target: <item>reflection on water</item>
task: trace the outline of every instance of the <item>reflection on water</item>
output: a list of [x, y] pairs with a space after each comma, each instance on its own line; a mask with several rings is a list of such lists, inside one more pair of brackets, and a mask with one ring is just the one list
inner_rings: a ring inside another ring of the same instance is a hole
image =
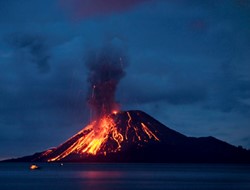
[[67, 163], [62, 166], [59, 164], [40, 164], [41, 170], [33, 171], [29, 170], [29, 164], [21, 163], [0, 163], [0, 190], [23, 189], [44, 189], [48, 190], [53, 189], [99, 190], [116, 189], [124, 190], [131, 189], [173, 189], [177, 190], [184, 189], [199, 189], [203, 190], [216, 189], [250, 190], [250, 165], [220, 165], [188, 164], [67, 164]]
[[123, 173], [122, 172], [114, 171], [85, 171], [87, 172], [82, 171], [84, 172], [79, 172], [78, 175], [79, 176], [83, 178], [84, 179], [96, 179], [94, 180], [103, 179], [115, 179], [120, 177], [120, 179], [123, 175]]

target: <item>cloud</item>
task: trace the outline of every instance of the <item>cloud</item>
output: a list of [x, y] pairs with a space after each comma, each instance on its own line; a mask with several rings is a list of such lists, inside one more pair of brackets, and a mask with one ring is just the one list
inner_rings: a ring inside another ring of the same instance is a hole
[[50, 67], [49, 63], [51, 55], [50, 56], [50, 51], [45, 39], [41, 36], [26, 34], [21, 34], [17, 33], [19, 34], [15, 34], [9, 35], [6, 39], [7, 43], [15, 49], [16, 60], [14, 61], [17, 61], [23, 64], [32, 63], [36, 64], [39, 71], [39, 72], [44, 73], [49, 71]]
[[85, 18], [93, 16], [98, 16], [105, 15], [113, 13], [117, 13], [125, 11], [137, 5], [152, 0], [104, 0], [106, 1], [100, 0], [60, 0], [62, 7], [66, 9], [70, 9], [71, 14], [73, 14], [73, 17], [76, 18], [80, 19], [81, 18]]

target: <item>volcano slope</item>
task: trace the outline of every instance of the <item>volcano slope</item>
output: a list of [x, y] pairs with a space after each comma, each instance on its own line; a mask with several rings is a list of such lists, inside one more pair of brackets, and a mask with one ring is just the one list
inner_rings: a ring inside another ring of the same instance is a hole
[[134, 111], [123, 111], [105, 116], [97, 121], [94, 121], [80, 131], [64, 143], [55, 148], [50, 149], [40, 153], [36, 153], [33, 155], [15, 159], [8, 160], [8, 161], [39, 162], [155, 162], [178, 163], [250, 163], [250, 151], [239, 147], [236, 147], [213, 137], [199, 137], [201, 138], [188, 137], [169, 128], [142, 111], [132, 110]]

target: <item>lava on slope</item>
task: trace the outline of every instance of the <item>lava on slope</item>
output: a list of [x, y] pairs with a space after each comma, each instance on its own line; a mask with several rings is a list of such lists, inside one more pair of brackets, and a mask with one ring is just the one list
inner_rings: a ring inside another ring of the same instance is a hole
[[156, 144], [161, 142], [160, 136], [161, 136], [160, 131], [167, 129], [165, 126], [162, 129], [153, 123], [144, 116], [150, 117], [143, 112], [139, 111], [128, 111], [124, 112], [120, 111], [122, 112], [113, 113], [103, 117], [101, 119], [94, 121], [88, 125], [72, 137], [58, 147], [53, 149], [48, 150], [44, 152], [37, 158], [33, 161], [39, 160], [51, 162], [54, 161], [61, 161], [66, 160], [73, 157], [86, 158], [96, 156], [107, 156], [113, 153], [124, 152], [132, 147], [139, 149], [144, 147], [148, 144]]
[[36, 154], [6, 161], [43, 162], [125, 162], [178, 162], [191, 163], [204, 162], [209, 163], [214, 162], [219, 163], [233, 162], [235, 163], [244, 162], [250, 163], [250, 151], [229, 144], [212, 137], [202, 137], [200, 138], [188, 137], [169, 128], [159, 122], [147, 114], [141, 111], [113, 111], [118, 109], [119, 105], [115, 99], [115, 92], [120, 81], [125, 75], [125, 68], [128, 63], [127, 57], [121, 49], [113, 47], [105, 47], [97, 51], [90, 51], [86, 59], [86, 64], [88, 71], [89, 92], [87, 101], [91, 111], [90, 114], [92, 122], [64, 143], [55, 148]]
[[250, 163], [250, 151], [239, 147], [236, 147], [213, 137], [199, 137], [201, 138], [188, 137], [169, 128], [142, 111], [120, 111], [120, 112], [109, 114], [102, 118], [91, 123], [65, 142], [56, 148], [50, 149], [40, 153], [36, 153], [33, 155], [15, 159], [7, 160], [5, 162], [91, 162], [157, 162], [180, 163]]

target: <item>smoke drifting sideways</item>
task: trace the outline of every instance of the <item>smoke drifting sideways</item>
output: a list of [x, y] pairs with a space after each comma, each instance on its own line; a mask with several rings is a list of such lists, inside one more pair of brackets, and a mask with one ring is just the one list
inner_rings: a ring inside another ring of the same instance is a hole
[[104, 116], [111, 113], [116, 110], [119, 110], [120, 106], [115, 100], [115, 95], [117, 87], [120, 81], [125, 75], [125, 68], [128, 64], [128, 60], [123, 50], [118, 48], [112, 47], [106, 47], [98, 50], [88, 52], [86, 60], [86, 65], [89, 71], [88, 75], [88, 79], [87, 79], [90, 84], [89, 94], [88, 99], [88, 103], [90, 107], [91, 111], [91, 119], [94, 120], [98, 119]]

